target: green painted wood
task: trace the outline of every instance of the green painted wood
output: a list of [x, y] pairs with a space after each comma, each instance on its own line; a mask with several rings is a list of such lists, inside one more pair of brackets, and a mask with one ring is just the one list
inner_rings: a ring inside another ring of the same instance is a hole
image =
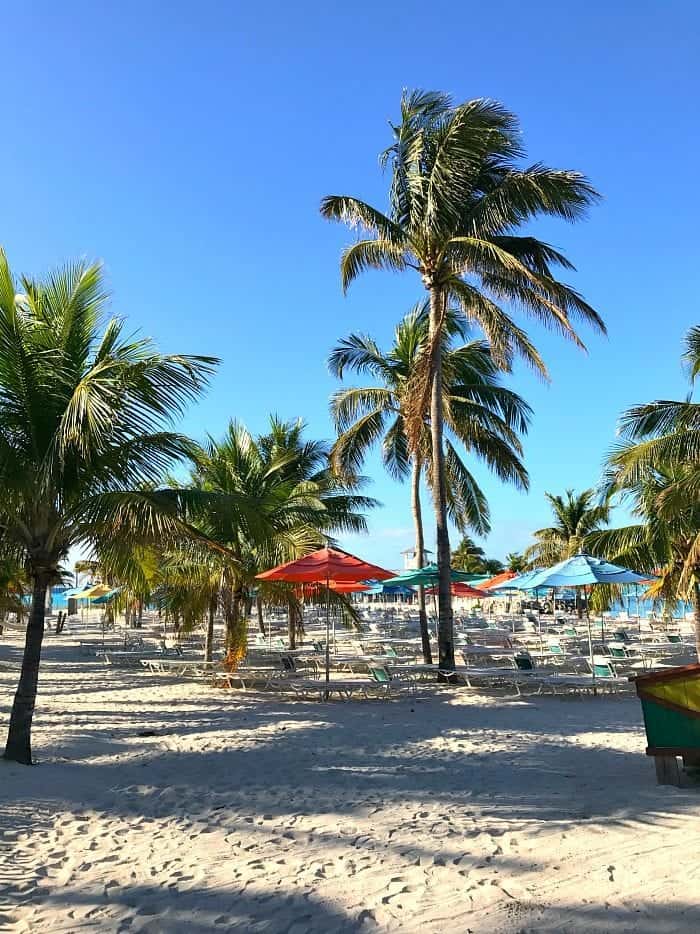
[[672, 710], [655, 703], [650, 698], [642, 698], [642, 707], [647, 737], [648, 746], [660, 748], [669, 747], [685, 747], [691, 749], [700, 749], [700, 720], [696, 717], [687, 717], [681, 711]]

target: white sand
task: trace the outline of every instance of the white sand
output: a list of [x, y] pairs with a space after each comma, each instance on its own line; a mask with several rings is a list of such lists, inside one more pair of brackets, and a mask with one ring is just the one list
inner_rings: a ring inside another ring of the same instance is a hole
[[[63, 646], [48, 642], [35, 733], [36, 768], [0, 762], [0, 929], [33, 932], [284, 932], [387, 931], [428, 932], [672, 932], [700, 930], [700, 908], [697, 904], [700, 792], [657, 787], [645, 746], [637, 699], [505, 700], [452, 689], [414, 700], [307, 703], [228, 692], [80, 661], [68, 638]], [[3, 734], [16, 675], [0, 671]], [[17, 658], [18, 642], [0, 647], [0, 659]]]

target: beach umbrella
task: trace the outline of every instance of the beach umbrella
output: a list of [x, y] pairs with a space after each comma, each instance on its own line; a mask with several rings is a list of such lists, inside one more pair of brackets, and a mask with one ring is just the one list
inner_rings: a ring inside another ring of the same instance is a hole
[[504, 571], [491, 578], [480, 582], [479, 587], [483, 590], [495, 590], [503, 587], [509, 584], [509, 582], [519, 575], [512, 571]]
[[278, 566], [256, 576], [260, 580], [273, 580], [297, 583], [324, 583], [328, 594], [326, 619], [325, 678], [327, 685], [330, 679], [330, 600], [331, 582], [360, 583], [369, 579], [378, 580], [386, 580], [392, 577], [392, 572], [367, 562], [351, 554], [336, 548], [324, 548], [303, 557]]
[[[384, 582], [389, 585], [406, 585], [421, 586], [438, 584], [439, 578], [439, 572], [437, 564], [431, 563], [421, 568], [412, 570], [405, 571], [400, 574]], [[480, 578], [482, 575], [468, 573], [452, 568], [450, 573], [452, 582], [470, 582]]]
[[[599, 584], [611, 584], [615, 585], [635, 583], [641, 583], [648, 580], [649, 574], [643, 575], [587, 554], [581, 553], [562, 561], [550, 568], [540, 570], [532, 575], [526, 589], [535, 589], [539, 587], [578, 587]], [[593, 659], [592, 636], [588, 606], [586, 606], [590, 662], [594, 680], [595, 674]]]
[[[451, 586], [452, 595], [458, 597], [467, 598], [482, 599], [491, 596], [489, 593], [463, 582], [453, 582]], [[432, 595], [437, 594], [437, 588], [432, 587], [425, 592]]]
[[113, 588], [101, 583], [98, 583], [88, 588], [80, 593], [79, 596], [82, 599], [94, 600], [98, 598], [104, 597], [112, 593]]

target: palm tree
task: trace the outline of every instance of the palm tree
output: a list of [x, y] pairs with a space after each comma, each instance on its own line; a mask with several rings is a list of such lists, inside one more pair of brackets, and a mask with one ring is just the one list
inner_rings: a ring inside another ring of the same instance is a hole
[[483, 563], [486, 558], [485, 550], [476, 544], [470, 536], [465, 535], [451, 555], [451, 566], [465, 572], [477, 574], [481, 572], [483, 568]]
[[273, 602], [286, 601], [288, 606], [290, 647], [294, 647], [301, 625], [298, 601], [293, 588], [275, 583], [259, 584], [255, 579], [257, 574], [276, 564], [296, 558], [326, 544], [333, 533], [366, 531], [366, 521], [361, 511], [374, 506], [376, 501], [357, 493], [363, 478], [343, 479], [330, 467], [328, 444], [304, 439], [305, 424], [301, 421], [284, 422], [272, 416], [268, 433], [253, 437], [244, 426], [232, 421], [222, 441], [211, 439], [195, 458], [192, 487], [208, 495], [208, 499], [197, 521], [198, 528], [207, 539], [220, 543], [230, 556], [223, 564], [219, 597], [227, 627], [227, 644], [229, 648], [241, 631], [242, 610], [252, 602], [253, 586]]
[[517, 574], [524, 572], [527, 568], [527, 561], [524, 555], [517, 552], [506, 554], [506, 568], [511, 571]]
[[569, 488], [564, 496], [544, 493], [554, 513], [555, 525], [532, 532], [536, 542], [526, 549], [525, 555], [531, 567], [538, 567], [551, 565], [586, 550], [591, 533], [598, 530], [609, 518], [609, 505], [597, 502], [595, 490], [591, 489], [578, 493]]
[[149, 340], [125, 336], [123, 320], [104, 320], [107, 296], [100, 266], [80, 263], [60, 269], [42, 281], [23, 277], [16, 286], [4, 254], [0, 252], [0, 485], [0, 547], [21, 554], [30, 582], [32, 595], [22, 667], [11, 714], [5, 757], [31, 765], [31, 732], [43, 636], [47, 587], [61, 576], [60, 566], [74, 545], [99, 546], [107, 558], [129, 550], [135, 542], [167, 539], [188, 532], [176, 513], [177, 494], [138, 490], [144, 483], [156, 483], [169, 463], [190, 453], [190, 441], [167, 429], [187, 402], [199, 396], [215, 366], [215, 358], [159, 354]]
[[[609, 457], [606, 475], [606, 488], [609, 495], [618, 494], [629, 503], [639, 523], [599, 533], [595, 538], [595, 545], [610, 558], [638, 570], [658, 575], [649, 592], [673, 604], [680, 599], [691, 601], [694, 607], [696, 640], [700, 650], [700, 406], [689, 398], [683, 401], [662, 400], [632, 408], [622, 416], [619, 432], [621, 440]], [[684, 359], [693, 382], [700, 371], [700, 327], [695, 326], [686, 337]]]
[[429, 403], [433, 470], [431, 480], [437, 528], [440, 663], [445, 669], [454, 667], [450, 581], [450, 552], [448, 528], [448, 497], [443, 438], [442, 335], [451, 301], [483, 329], [497, 363], [507, 369], [517, 353], [543, 374], [545, 365], [524, 331], [516, 325], [499, 303], [513, 303], [581, 346], [570, 317], [577, 316], [604, 332], [600, 317], [576, 291], [554, 278], [553, 267], [572, 268], [568, 260], [551, 246], [531, 236], [517, 235], [521, 226], [538, 215], [551, 215], [575, 222], [598, 196], [586, 178], [577, 172], [553, 170], [538, 163], [522, 170], [515, 161], [522, 156], [517, 119], [496, 102], [476, 99], [456, 106], [442, 93], [415, 91], [403, 93], [400, 124], [393, 127], [394, 140], [381, 159], [392, 170], [388, 213], [354, 197], [330, 195], [321, 204], [322, 216], [362, 229], [367, 235], [347, 247], [341, 259], [341, 278], [344, 291], [361, 272], [371, 268], [399, 271], [409, 268], [418, 272], [429, 297], [429, 337], [416, 378], [412, 409], [407, 413], [407, 435], [412, 448], [420, 444], [425, 408]]
[[[609, 520], [609, 506], [608, 502], [598, 503], [594, 489], [585, 490], [578, 494], [570, 488], [564, 496], [544, 493], [554, 513], [555, 522], [553, 526], [542, 528], [532, 533], [536, 541], [525, 550], [525, 557], [530, 567], [539, 567], [552, 565], [592, 547], [591, 535]], [[578, 588], [576, 590], [576, 605], [578, 616], [582, 617], [583, 607]]]
[[[331, 399], [331, 410], [339, 436], [332, 450], [333, 463], [346, 475], [352, 476], [359, 469], [369, 448], [381, 440], [383, 464], [391, 475], [402, 480], [411, 472], [411, 499], [418, 556], [425, 553], [420, 490], [423, 473], [431, 474], [433, 462], [430, 440], [430, 414], [426, 405], [421, 442], [410, 453], [405, 421], [415, 369], [428, 338], [428, 309], [418, 305], [398, 325], [391, 350], [384, 353], [370, 336], [352, 334], [340, 342], [329, 355], [329, 369], [341, 380], [347, 371], [373, 377], [377, 385], [339, 390]], [[466, 322], [451, 312], [443, 332], [442, 403], [445, 414], [444, 462], [448, 480], [447, 513], [460, 530], [472, 529], [482, 535], [489, 530], [489, 511], [485, 496], [457, 451], [459, 445], [485, 462], [500, 478], [526, 490], [529, 479], [520, 459], [522, 452], [518, 434], [527, 430], [530, 409], [518, 395], [500, 385], [500, 373], [485, 341], [468, 340]], [[432, 662], [423, 588], [419, 588], [419, 610], [424, 660]]]

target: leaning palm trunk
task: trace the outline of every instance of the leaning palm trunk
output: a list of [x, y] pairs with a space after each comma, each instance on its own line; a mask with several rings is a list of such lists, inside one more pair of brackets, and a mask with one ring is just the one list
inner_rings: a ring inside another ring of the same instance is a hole
[[451, 670], [455, 668], [451, 590], [450, 545], [447, 515], [447, 497], [443, 440], [443, 414], [441, 342], [440, 337], [444, 317], [445, 295], [434, 283], [430, 285], [429, 347], [432, 357], [431, 362], [430, 411], [432, 458], [432, 490], [436, 522], [436, 541], [438, 572], [438, 643], [439, 665], [442, 670]]
[[205, 640], [205, 648], [204, 657], [206, 662], [211, 662], [213, 655], [214, 626], [215, 618], [215, 614], [217, 603], [215, 599], [212, 599], [209, 604], [207, 624]]
[[259, 630], [263, 637], [267, 636], [266, 629], [264, 622], [263, 609], [263, 603], [261, 597], [258, 595], [256, 598], [256, 603], [257, 617]]
[[296, 650], [297, 621], [296, 612], [296, 605], [293, 600], [288, 600], [288, 634], [289, 650]]
[[5, 758], [28, 765], [32, 765], [31, 742], [31, 729], [37, 693], [39, 667], [44, 630], [46, 597], [49, 580], [47, 573], [38, 573], [34, 578], [32, 603], [27, 626], [25, 646], [21, 673], [13, 704], [7, 741], [4, 754]]
[[[421, 466], [417, 455], [413, 463], [411, 494], [416, 540], [416, 550], [418, 566], [422, 566], [424, 553], [424, 535], [422, 519], [422, 512], [420, 498], [420, 488]], [[423, 656], [425, 664], [432, 664], [432, 656], [430, 642], [430, 636], [428, 628], [424, 586], [418, 586], [418, 595], [419, 617]]]

